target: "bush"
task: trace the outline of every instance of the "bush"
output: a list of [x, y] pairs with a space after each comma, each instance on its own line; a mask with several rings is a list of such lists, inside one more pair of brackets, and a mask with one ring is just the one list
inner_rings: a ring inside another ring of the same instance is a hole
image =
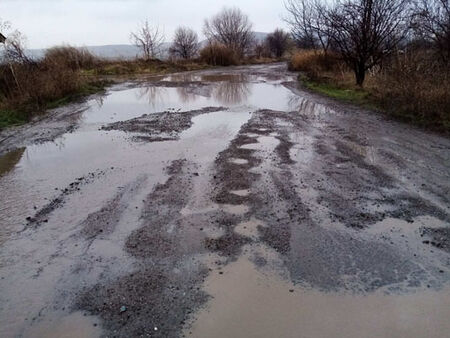
[[310, 50], [299, 50], [293, 54], [289, 63], [289, 69], [293, 71], [301, 71], [306, 73], [306, 75], [312, 79], [316, 79], [320, 77], [322, 72], [335, 71], [345, 66], [341, 63], [336, 55], [332, 53], [325, 53], [319, 50]]
[[450, 70], [446, 66], [435, 59], [428, 51], [416, 51], [396, 55], [383, 65], [383, 69], [376, 77], [376, 82], [375, 95], [384, 108], [394, 115], [423, 125], [450, 132]]
[[89, 81], [79, 70], [94, 67], [101, 61], [86, 50], [69, 47], [57, 47], [48, 50], [42, 60], [35, 61], [28, 59], [20, 60], [6, 64], [0, 65], [0, 111], [4, 112], [11, 111], [17, 111], [26, 112], [25, 116], [28, 120], [36, 112], [54, 105], [55, 103], [86, 91], [89, 86]]
[[217, 66], [229, 66], [238, 64], [238, 59], [235, 52], [230, 48], [218, 43], [210, 43], [200, 51], [200, 59], [204, 62], [210, 65]]
[[73, 70], [86, 69], [91, 69], [95, 67], [99, 64], [101, 60], [90, 52], [85, 48], [77, 48], [69, 46], [61, 46], [57, 47], [54, 47], [47, 50], [43, 59], [42, 62], [50, 67], [54, 65], [58, 67], [63, 66], [69, 68]]

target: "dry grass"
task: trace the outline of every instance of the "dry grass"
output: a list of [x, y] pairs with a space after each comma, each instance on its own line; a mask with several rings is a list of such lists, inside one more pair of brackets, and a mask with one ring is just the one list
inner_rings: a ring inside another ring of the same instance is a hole
[[105, 81], [101, 81], [106, 75], [161, 74], [201, 69], [208, 66], [197, 60], [186, 60], [174, 62], [168, 62], [157, 60], [146, 61], [141, 59], [124, 61], [118, 60], [106, 60], [98, 58], [85, 49], [78, 49], [68, 46], [50, 48], [41, 60], [37, 62], [26, 60], [0, 65], [0, 129], [12, 125], [21, 124], [28, 121], [35, 115], [47, 109], [66, 103], [71, 100], [96, 92], [104, 88]]
[[95, 79], [89, 79], [80, 72], [81, 67], [93, 67], [101, 61], [85, 50], [80, 50], [70, 47], [60, 47], [49, 49], [41, 61], [20, 60], [7, 64], [0, 65], [0, 121], [0, 128], [13, 124], [19, 124], [27, 121], [41, 111], [66, 102], [77, 97], [97, 91], [103, 88], [103, 84]]
[[346, 69], [342, 62], [340, 62], [336, 55], [330, 52], [326, 53], [320, 50], [297, 50], [291, 57], [289, 64], [289, 69], [295, 71], [300, 71], [306, 73], [307, 76], [312, 79], [316, 79], [324, 75], [324, 73], [330, 72], [337, 73], [341, 73]]
[[378, 108], [395, 117], [412, 123], [443, 132], [450, 133], [450, 70], [439, 62], [433, 55], [427, 52], [416, 50], [394, 56], [383, 64], [383, 68], [375, 71], [368, 72], [363, 88], [356, 87], [354, 75], [335, 55], [326, 55], [322, 52], [307, 50], [301, 50], [292, 55], [289, 69], [303, 72], [306, 76], [305, 83], [309, 88], [329, 96], [342, 100]]
[[221, 44], [217, 43], [212, 43], [204, 47], [200, 52], [200, 60], [201, 60], [209, 65], [216, 66], [226, 66], [237, 65], [239, 62], [238, 58], [233, 50]]
[[450, 70], [435, 59], [433, 55], [423, 52], [414, 51], [395, 56], [390, 61], [376, 77], [376, 85], [373, 91], [380, 104], [393, 115], [408, 120], [414, 121], [422, 125], [445, 131], [450, 132]]

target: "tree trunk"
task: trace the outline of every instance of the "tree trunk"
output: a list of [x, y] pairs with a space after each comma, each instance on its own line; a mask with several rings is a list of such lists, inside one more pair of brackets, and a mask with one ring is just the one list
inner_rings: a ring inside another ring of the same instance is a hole
[[354, 71], [355, 73], [356, 84], [361, 87], [363, 86], [365, 78], [366, 72], [365, 66], [363, 62], [356, 64], [355, 67]]

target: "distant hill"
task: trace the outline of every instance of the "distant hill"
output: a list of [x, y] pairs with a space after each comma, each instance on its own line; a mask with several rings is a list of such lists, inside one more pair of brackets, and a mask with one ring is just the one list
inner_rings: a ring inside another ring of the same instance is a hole
[[[109, 59], [132, 59], [136, 57], [141, 55], [139, 48], [133, 45], [120, 44], [118, 45], [112, 45], [90, 46], [85, 47], [93, 54], [99, 57]], [[34, 59], [42, 58], [45, 52], [45, 49], [28, 49], [26, 52], [28, 56]], [[258, 32], [254, 32], [255, 38], [258, 42], [262, 41], [267, 37], [268, 33]], [[167, 57], [167, 52], [170, 47], [171, 43], [163, 43], [163, 58]], [[199, 44], [205, 45], [207, 41], [203, 41]]]

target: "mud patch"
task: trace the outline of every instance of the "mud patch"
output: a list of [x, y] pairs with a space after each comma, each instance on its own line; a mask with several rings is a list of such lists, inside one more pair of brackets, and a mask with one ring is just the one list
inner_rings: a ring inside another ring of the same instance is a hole
[[134, 136], [134, 139], [149, 142], [156, 142], [172, 140], [178, 140], [181, 132], [182, 132], [188, 129], [193, 125], [192, 118], [199, 115], [215, 112], [227, 110], [227, 108], [221, 107], [207, 107], [202, 109], [183, 112], [168, 111], [160, 113], [150, 114], [144, 115], [140, 117], [125, 121], [116, 122], [102, 127], [102, 130], [118, 130], [128, 132], [141, 134]]
[[183, 269], [173, 265], [166, 267], [152, 266], [150, 262], [138, 266], [137, 272], [103, 284], [99, 284], [88, 290], [82, 295], [76, 304], [76, 308], [81, 308], [102, 318], [109, 333], [108, 336], [119, 337], [139, 337], [143, 336], [160, 337], [179, 337], [178, 333], [183, 327], [188, 316], [199, 306], [208, 300], [207, 294], [199, 289], [198, 285], [206, 275], [207, 269], [199, 267]]
[[450, 228], [449, 227], [445, 228], [437, 228], [439, 229], [431, 228], [423, 228], [421, 231], [421, 237], [423, 237], [422, 243], [433, 246], [437, 248], [445, 251], [450, 253]]
[[[61, 207], [65, 204], [68, 197], [76, 192], [80, 191], [82, 186], [86, 185], [93, 182], [96, 179], [106, 174], [106, 171], [102, 170], [98, 170], [98, 171], [90, 173], [84, 176], [78, 178], [66, 187], [60, 190], [59, 195], [42, 208], [36, 212], [36, 214], [32, 217], [27, 217], [26, 221], [28, 226], [38, 226], [43, 223], [47, 223], [49, 215], [56, 209]], [[55, 190], [59, 190], [56, 187]]]
[[131, 195], [135, 194], [139, 188], [145, 181], [145, 177], [140, 177], [134, 182], [118, 189], [120, 190], [113, 199], [107, 202], [105, 206], [98, 211], [90, 214], [82, 224], [81, 235], [87, 239], [91, 240], [104, 237], [112, 233], [115, 229], [120, 220], [121, 215], [128, 206], [128, 201]]

